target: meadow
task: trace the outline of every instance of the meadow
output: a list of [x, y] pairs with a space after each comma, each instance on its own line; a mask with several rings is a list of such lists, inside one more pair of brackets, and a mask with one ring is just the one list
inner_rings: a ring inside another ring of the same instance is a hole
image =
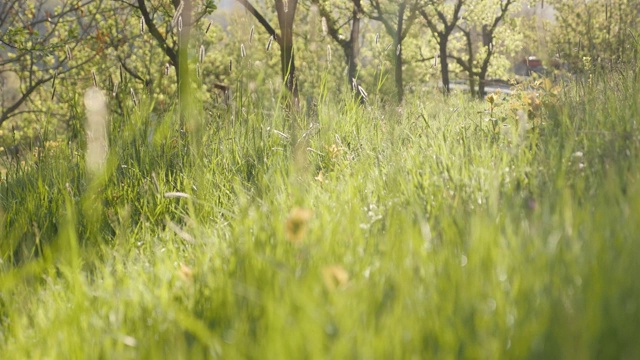
[[152, 359], [245, 358], [272, 359], [331, 358], [397, 359], [412, 358], [570, 358], [631, 359], [640, 357], [640, 284], [633, 274], [640, 274], [640, 85], [637, 68], [603, 73], [562, 85], [538, 82], [535, 99], [528, 91], [478, 102], [461, 93], [446, 98], [434, 91], [410, 94], [401, 107], [381, 102], [372, 94], [366, 106], [319, 88], [315, 103], [302, 111], [289, 111], [279, 96], [237, 94], [230, 106], [210, 109], [203, 104], [190, 104], [189, 123], [182, 130], [177, 110], [158, 114], [144, 98], [124, 117], [111, 119], [106, 163], [96, 169], [86, 161], [85, 142], [42, 142], [24, 162], [6, 157], [2, 163], [6, 171], [0, 183], [1, 238], [0, 289], [0, 353], [5, 359], [148, 358]]

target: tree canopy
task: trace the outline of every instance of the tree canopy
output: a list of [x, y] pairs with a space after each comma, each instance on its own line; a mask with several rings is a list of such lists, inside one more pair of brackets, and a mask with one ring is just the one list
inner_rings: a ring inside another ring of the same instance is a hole
[[[110, 105], [116, 114], [126, 115], [126, 105], [149, 96], [155, 108], [168, 109], [180, 99], [196, 98], [210, 104], [227, 104], [237, 87], [250, 84], [252, 91], [280, 88], [287, 89], [297, 105], [303, 99], [317, 97], [317, 87], [353, 92], [361, 101], [374, 92], [380, 101], [402, 102], [406, 91], [428, 87], [439, 88], [448, 94], [452, 80], [467, 82], [471, 94], [482, 98], [488, 78], [510, 79], [510, 68], [525, 55], [538, 55], [556, 71], [579, 72], [587, 62], [608, 66], [636, 61], [639, 3], [631, 1], [586, 2], [582, 1], [468, 0], [445, 1], [435, 0], [314, 0], [309, 3], [288, 0], [260, 1], [238, 0], [231, 10], [217, 11], [216, 1], [168, 0], [61, 0], [54, 6], [46, 0], [24, 1], [11, 0], [0, 3], [0, 78], [3, 82], [0, 97], [0, 128], [9, 121], [13, 138], [32, 138], [46, 127], [60, 133], [77, 134], [82, 126], [73, 117], [79, 114], [77, 92], [94, 84], [111, 94]], [[554, 19], [537, 19], [545, 26], [532, 28], [531, 21], [515, 21], [530, 9], [541, 9], [554, 8]], [[335, 49], [342, 53], [341, 60], [331, 61]], [[525, 48], [535, 48], [543, 53], [524, 54]], [[58, 120], [44, 122], [42, 114]], [[531, 46], [532, 39], [546, 46]], [[226, 22], [215, 21], [226, 16]]]

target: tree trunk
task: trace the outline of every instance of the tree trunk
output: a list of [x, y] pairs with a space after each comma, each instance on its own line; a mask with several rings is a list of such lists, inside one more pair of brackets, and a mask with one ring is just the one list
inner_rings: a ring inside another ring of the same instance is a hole
[[404, 96], [403, 81], [403, 69], [402, 50], [400, 47], [396, 61], [395, 68], [395, 81], [397, 90], [398, 102], [402, 104]]
[[474, 74], [470, 74], [469, 77], [469, 87], [471, 96], [474, 97], [476, 96], [475, 83], [475, 81]]
[[487, 77], [490, 60], [492, 56], [492, 51], [490, 48], [483, 62], [480, 70], [478, 74], [478, 78], [479, 82], [478, 87], [478, 98], [482, 99], [485, 95], [486, 77]]
[[483, 99], [485, 94], [485, 80], [486, 74], [479, 73], [478, 80], [478, 90], [477, 95], [479, 99]]
[[180, 14], [175, 23], [178, 33], [178, 54], [176, 68], [176, 78], [178, 86], [178, 100], [180, 105], [181, 123], [188, 117], [186, 112], [190, 106], [186, 103], [189, 98], [190, 79], [190, 75], [188, 57], [188, 51], [192, 22], [192, 0], [184, 0], [181, 14]]
[[439, 49], [439, 53], [441, 69], [441, 73], [443, 89], [443, 93], [447, 96], [450, 92], [449, 67], [448, 66], [447, 38], [441, 35], [440, 40]]
[[295, 64], [294, 50], [292, 44], [284, 44], [281, 49], [281, 68], [283, 80], [288, 90], [293, 94], [297, 95], [296, 69]]
[[397, 23], [395, 45], [396, 45], [395, 78], [398, 100], [399, 104], [403, 102], [404, 95], [403, 82], [403, 64], [402, 53], [403, 55], [402, 42], [403, 26], [404, 14], [406, 7], [406, 1], [404, 1], [399, 5], [398, 14], [398, 19]]
[[475, 77], [474, 79], [475, 74], [473, 70], [474, 57], [473, 54], [473, 49], [470, 30], [468, 31], [463, 31], [467, 43], [468, 61], [468, 70], [467, 68], [469, 79], [469, 88], [471, 96], [474, 97], [476, 96], [475, 87]]
[[354, 7], [352, 15], [352, 25], [351, 29], [350, 38], [345, 49], [345, 56], [347, 57], [348, 67], [348, 75], [347, 84], [350, 85], [352, 81], [357, 75], [357, 60], [359, 56], [360, 47], [359, 43], [360, 29], [360, 8], [361, 10], [360, 0], [354, 0]]
[[293, 97], [294, 106], [299, 106], [299, 96], [296, 72], [293, 39], [293, 25], [295, 17], [295, 13], [297, 6], [297, 0], [286, 1], [280, 0], [276, 0], [276, 8], [280, 29], [280, 33], [281, 67], [283, 80], [287, 88], [291, 93]]
[[478, 74], [478, 91], [477, 95], [479, 99], [483, 99], [486, 94], [485, 93], [487, 71], [487, 69], [483, 68]]

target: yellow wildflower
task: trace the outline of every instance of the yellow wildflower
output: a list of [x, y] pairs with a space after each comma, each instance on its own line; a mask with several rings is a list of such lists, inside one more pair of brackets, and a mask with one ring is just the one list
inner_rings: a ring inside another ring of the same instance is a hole
[[312, 210], [295, 207], [297, 208], [292, 209], [285, 223], [285, 228], [287, 239], [292, 242], [297, 243], [301, 242], [304, 238], [306, 234], [308, 221], [311, 219], [313, 213]]
[[324, 282], [326, 287], [330, 290], [334, 290], [346, 287], [349, 281], [349, 275], [347, 271], [343, 267], [339, 265], [331, 265], [323, 268], [322, 273]]
[[494, 94], [490, 94], [486, 97], [486, 101], [490, 104], [492, 105], [494, 104], [496, 99]]

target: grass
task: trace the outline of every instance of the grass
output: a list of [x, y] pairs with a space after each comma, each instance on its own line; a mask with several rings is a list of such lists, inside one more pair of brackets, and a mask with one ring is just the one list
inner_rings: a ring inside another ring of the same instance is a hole
[[640, 90], [633, 74], [596, 74], [591, 85], [579, 83], [543, 96], [544, 106], [529, 122], [509, 109], [529, 106], [518, 97], [498, 100], [489, 120], [488, 105], [458, 95], [445, 99], [433, 94], [408, 100], [401, 109], [376, 104], [363, 109], [349, 101], [322, 96], [316, 114], [298, 117], [247, 99], [234, 111], [197, 112], [199, 131], [182, 136], [172, 113], [154, 114], [144, 102], [125, 119], [112, 119], [109, 160], [103, 174], [87, 176], [81, 146], [60, 144], [23, 165], [12, 161], [0, 186], [2, 272], [0, 278], [0, 352], [14, 358], [627, 358], [640, 357], [637, 338], [640, 328], [640, 285], [632, 276], [640, 271], [640, 229], [639, 138]]

